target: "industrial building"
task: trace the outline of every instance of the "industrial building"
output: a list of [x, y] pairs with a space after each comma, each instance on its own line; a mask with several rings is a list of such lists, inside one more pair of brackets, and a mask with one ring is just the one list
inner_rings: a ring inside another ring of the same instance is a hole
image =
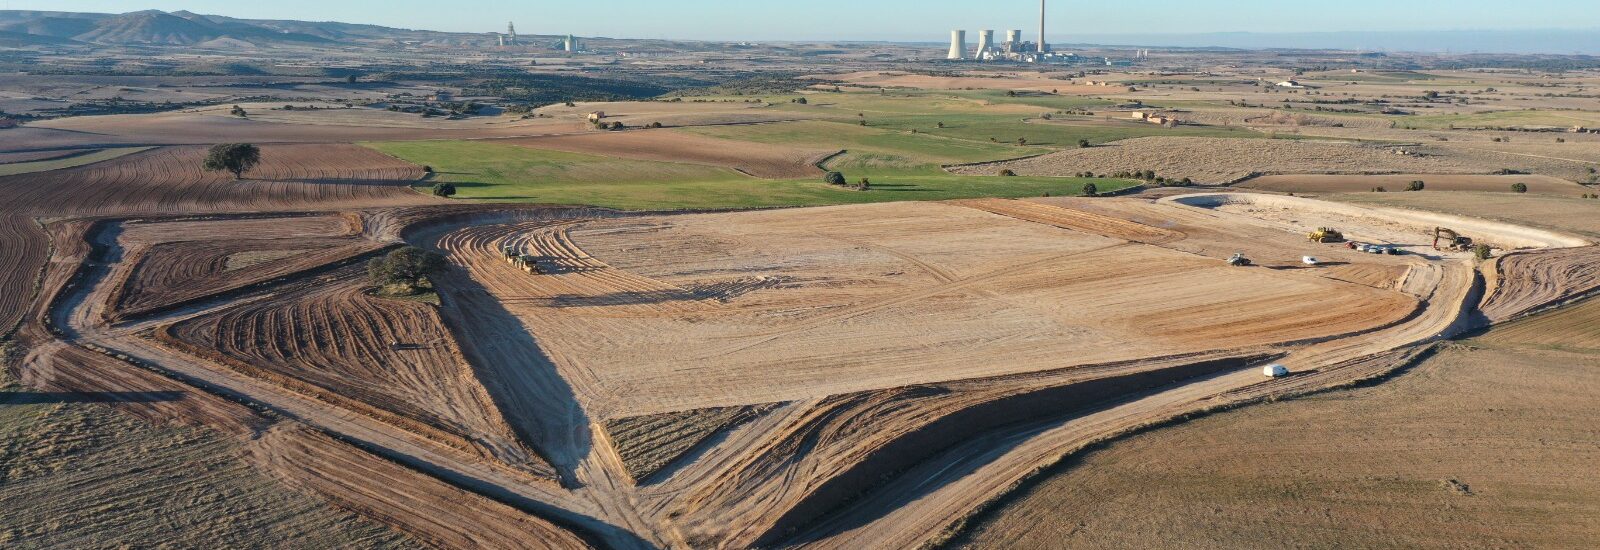
[[947, 60], [1005, 61], [1034, 63], [1051, 62], [1069, 62], [1077, 60], [1076, 54], [1057, 54], [1052, 52], [1044, 39], [1046, 28], [1046, 0], [1041, 0], [1040, 5], [1039, 38], [1038, 42], [1028, 42], [1023, 39], [1023, 31], [1019, 29], [1007, 30], [1004, 43], [996, 44], [994, 40], [995, 32], [991, 30], [978, 30], [978, 42], [976, 50], [969, 56], [967, 47], [965, 30], [952, 30], [951, 35], [951, 44]]

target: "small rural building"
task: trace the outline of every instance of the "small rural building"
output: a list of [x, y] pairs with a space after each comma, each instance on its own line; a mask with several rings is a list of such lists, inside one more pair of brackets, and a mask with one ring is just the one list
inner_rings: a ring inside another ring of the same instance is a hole
[[1288, 80], [1280, 82], [1275, 85], [1283, 88], [1300, 89], [1306, 88], [1307, 87], [1297, 81], [1293, 80]]
[[1263, 368], [1263, 375], [1272, 378], [1280, 378], [1289, 376], [1290, 372], [1286, 366], [1279, 364], [1273, 364]]
[[428, 97], [428, 100], [442, 102], [449, 102], [454, 100], [454, 97], [452, 93], [447, 91], [439, 91]]
[[606, 113], [602, 111], [596, 111], [588, 114], [587, 118], [589, 122], [598, 122], [606, 118]]
[[1145, 112], [1136, 111], [1131, 114], [1133, 119], [1142, 121], [1147, 120], [1150, 116], [1150, 114]]

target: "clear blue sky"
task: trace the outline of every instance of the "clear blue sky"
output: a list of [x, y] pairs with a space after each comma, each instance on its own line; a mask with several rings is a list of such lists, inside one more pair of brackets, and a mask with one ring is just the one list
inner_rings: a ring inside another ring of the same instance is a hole
[[[0, 0], [6, 9], [118, 12], [152, 9], [193, 11], [239, 17], [339, 21], [447, 31], [487, 32], [501, 29], [513, 19], [521, 32], [589, 36], [731, 40], [863, 39], [934, 41], [947, 40], [949, 28], [1026, 28], [1029, 40], [1036, 32], [1037, 4], [1031, 0], [341, 0]], [[1330, 1], [1262, 0], [1146, 0], [1142, 2], [1055, 0], [1050, 8], [1052, 41], [1063, 41], [1084, 34], [1441, 30], [1478, 29], [1600, 29], [1600, 0], [1338, 0]]]

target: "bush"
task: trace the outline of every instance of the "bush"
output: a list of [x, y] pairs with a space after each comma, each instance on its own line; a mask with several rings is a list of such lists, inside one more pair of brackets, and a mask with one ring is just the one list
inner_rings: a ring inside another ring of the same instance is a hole
[[862, 178], [854, 188], [858, 191], [868, 191], [871, 186], [870, 180], [867, 178]]
[[1085, 196], [1094, 196], [1098, 195], [1098, 187], [1093, 183], [1085, 183], [1082, 189], [1082, 194]]
[[1001, 169], [998, 175], [1002, 177], [1014, 177], [1017, 175], [1013, 170], [1009, 169]]
[[1416, 180], [1409, 183], [1405, 191], [1423, 191], [1425, 188], [1425, 182], [1420, 180]]
[[425, 165], [422, 167], [425, 173], [430, 174], [434, 173], [434, 168], [430, 165]]
[[663, 128], [663, 124], [659, 122], [652, 122], [645, 127], [652, 129], [658, 129]]
[[1475, 257], [1480, 260], [1488, 260], [1492, 258], [1492, 250], [1487, 244], [1477, 244], [1473, 246], [1472, 252]]
[[1378, 193], [1382, 193], [1387, 192], [1385, 188], [1381, 186], [1380, 186], [1372, 188], [1372, 192]]
[[1092, 146], [1091, 142], [1087, 139], [1081, 139], [1077, 141], [1080, 148], [1089, 148]]
[[1525, 193], [1529, 190], [1526, 184], [1521, 182], [1517, 182], [1511, 186], [1512, 191], [1516, 193]]
[[825, 174], [824, 178], [824, 182], [830, 185], [841, 186], [846, 185], [847, 181], [845, 177], [841, 172], [831, 171]]
[[432, 193], [434, 196], [447, 198], [453, 196], [457, 193], [457, 189], [452, 183], [444, 182], [440, 182], [432, 185]]

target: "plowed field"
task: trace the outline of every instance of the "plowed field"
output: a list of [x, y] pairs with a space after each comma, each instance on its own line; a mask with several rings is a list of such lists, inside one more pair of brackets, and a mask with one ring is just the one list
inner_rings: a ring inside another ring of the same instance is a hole
[[158, 149], [84, 167], [0, 178], [0, 191], [19, 199], [10, 207], [14, 211], [53, 215], [156, 214], [268, 210], [325, 209], [427, 203], [431, 200], [411, 191], [408, 186], [423, 175], [420, 168], [365, 148], [349, 145], [289, 145], [262, 147], [262, 164], [242, 181], [234, 181], [229, 174], [201, 170], [204, 147], [179, 147]]

